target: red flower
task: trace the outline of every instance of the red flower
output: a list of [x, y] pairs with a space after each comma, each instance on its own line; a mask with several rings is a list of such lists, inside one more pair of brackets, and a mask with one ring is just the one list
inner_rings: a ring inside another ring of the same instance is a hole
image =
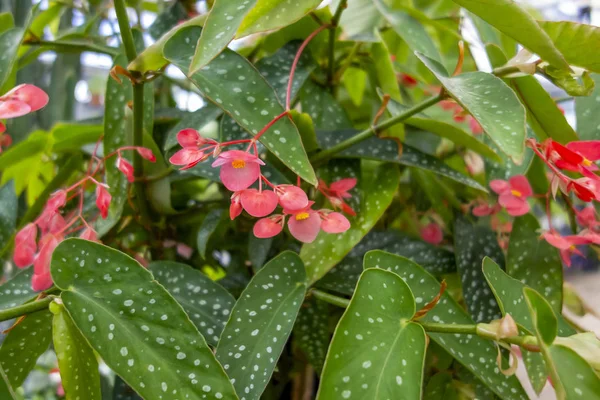
[[103, 219], [107, 218], [112, 197], [104, 185], [100, 184], [96, 186], [96, 205], [100, 212]]
[[58, 245], [62, 237], [58, 237], [52, 234], [48, 234], [40, 239], [40, 251], [37, 255], [34, 262], [34, 273], [32, 277], [32, 289], [35, 291], [40, 291], [45, 290], [52, 286], [52, 279], [50, 273], [50, 264], [53, 251]]
[[346, 213], [352, 216], [356, 216], [356, 212], [343, 200], [353, 196], [348, 192], [355, 187], [357, 182], [357, 178], [346, 178], [334, 182], [328, 187], [326, 183], [322, 180], [319, 181], [318, 190], [328, 199], [335, 209], [340, 208]]
[[571, 254], [577, 254], [581, 255], [581, 252], [575, 247], [578, 245], [582, 245], [591, 243], [590, 239], [588, 238], [576, 235], [560, 236], [556, 231], [547, 231], [542, 234], [542, 238], [546, 240], [551, 245], [559, 250], [561, 258], [564, 264], [571, 267]]
[[132, 165], [126, 160], [119, 156], [117, 159], [116, 164], [117, 168], [127, 177], [128, 182], [133, 183], [135, 179], [134, 176], [134, 170]]
[[474, 135], [479, 135], [483, 133], [484, 131], [482, 127], [479, 123], [474, 117], [470, 116], [469, 117], [469, 126], [471, 130]]
[[435, 245], [440, 244], [443, 240], [443, 232], [439, 224], [434, 223], [430, 223], [422, 228], [420, 232], [422, 239], [427, 242]]
[[527, 198], [533, 195], [533, 192], [529, 183], [523, 175], [518, 175], [510, 178], [508, 181], [500, 180], [494, 180], [490, 182], [490, 186], [494, 192], [499, 195], [499, 204], [504, 207], [511, 216], [520, 216], [528, 213], [530, 209]]
[[241, 204], [241, 191], [237, 192], [233, 192], [235, 193], [231, 196], [231, 202], [229, 212], [230, 210], [230, 219], [233, 220], [242, 213], [243, 209], [243, 208]]
[[30, 265], [34, 262], [37, 249], [37, 227], [34, 223], [29, 223], [18, 232], [15, 238], [15, 248], [13, 257], [16, 267], [23, 268]]
[[600, 224], [596, 217], [596, 212], [594, 206], [589, 206], [578, 212], [576, 217], [579, 224], [584, 227], [592, 229], [598, 227]]
[[401, 84], [409, 88], [413, 88], [413, 87], [417, 86], [418, 82], [414, 77], [410, 75], [405, 73], [401, 73], [400, 76], [400, 80]]

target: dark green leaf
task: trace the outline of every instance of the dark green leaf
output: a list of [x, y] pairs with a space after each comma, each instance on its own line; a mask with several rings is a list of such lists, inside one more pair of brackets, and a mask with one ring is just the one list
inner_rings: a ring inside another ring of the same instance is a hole
[[[231, 50], [226, 50], [209, 65], [191, 76], [192, 81], [204, 94], [209, 99], [233, 117], [244, 129], [255, 135], [274, 118], [284, 111], [273, 90], [249, 61]], [[303, 148], [298, 130], [288, 118], [282, 118], [259, 140], [295, 173], [311, 184], [317, 185], [315, 174]], [[182, 70], [186, 70], [192, 50], [191, 45], [200, 34], [200, 28], [191, 27], [177, 32], [165, 45], [165, 56]]]
[[236, 399], [233, 387], [201, 335], [180, 306], [162, 286], [153, 280], [152, 274], [127, 255], [99, 244], [79, 239], [66, 239], [53, 252], [51, 271], [54, 282], [62, 290], [61, 297], [66, 308], [77, 326], [90, 344], [100, 355], [107, 364], [143, 397], [152, 398], [162, 395], [171, 397], [199, 399], [208, 394], [217, 398]]
[[307, 81], [300, 91], [300, 101], [303, 112], [308, 113], [311, 117], [316, 128], [322, 130], [331, 130], [352, 128], [352, 124], [343, 108], [337, 102], [333, 96], [328, 91], [311, 81]]
[[[493, 343], [474, 335], [448, 334], [429, 332], [428, 336], [447, 351], [459, 362], [499, 396], [504, 400], [515, 399], [527, 400], [528, 398], [516, 377], [503, 375], [497, 368], [496, 360], [497, 350]], [[395, 272], [403, 278], [410, 287], [415, 299], [418, 309], [439, 294], [440, 285], [438, 281], [422, 268], [408, 259], [380, 251], [371, 251], [365, 255], [365, 268], [377, 267]], [[473, 324], [473, 320], [469, 317], [462, 307], [446, 292], [434, 309], [420, 319], [427, 322], [466, 324]]]
[[213, 234], [216, 230], [219, 224], [223, 219], [224, 214], [223, 209], [216, 209], [209, 212], [203, 221], [201, 226], [198, 232], [197, 241], [197, 247], [200, 254], [202, 258], [206, 259], [206, 252], [209, 240]]
[[4, 86], [10, 76], [17, 57], [18, 51], [25, 32], [24, 28], [12, 28], [0, 34], [0, 54], [2, 54], [2, 58], [0, 60], [0, 87]]
[[9, 400], [17, 400], [19, 399], [14, 391], [10, 385], [10, 383], [1, 365], [0, 368], [0, 398]]
[[290, 334], [306, 292], [306, 276], [302, 262], [296, 254], [288, 251], [280, 254], [267, 263], [252, 279], [233, 308], [230, 318], [223, 332], [216, 351], [216, 355], [230, 377], [239, 396], [248, 400], [259, 399], [270, 379], [277, 362]]
[[235, 300], [229, 292], [201, 272], [184, 264], [168, 261], [157, 261], [149, 264], [149, 269], [153, 274], [156, 280], [172, 295], [183, 308], [191, 320], [211, 346], [216, 346], [222, 331], [227, 321]]
[[577, 97], [575, 100], [575, 105], [577, 125], [577, 131], [581, 140], [596, 140], [600, 139], [600, 124], [598, 123], [597, 116], [600, 111], [600, 75], [596, 74], [592, 74], [592, 77], [596, 83], [594, 92], [591, 96], [583, 97]]
[[53, 341], [61, 377], [62, 384], [69, 399], [82, 399], [97, 400], [101, 399], [100, 377], [96, 357], [93, 351], [63, 306], [59, 304], [51, 304], [50, 308], [54, 315], [52, 323]]
[[188, 18], [188, 14], [183, 4], [177, 1], [167, 8], [157, 16], [152, 25], [148, 28], [148, 32], [154, 40], [158, 40], [166, 33], [180, 22]]
[[113, 392], [113, 400], [144, 400], [120, 377], [116, 375], [115, 382]]
[[329, 305], [326, 303], [315, 298], [308, 298], [300, 309], [294, 329], [294, 337], [295, 341], [317, 373], [320, 374], [323, 368], [330, 340], [329, 325]]
[[253, 268], [256, 271], [263, 267], [264, 264], [268, 257], [273, 242], [273, 238], [259, 239], [251, 233], [248, 236], [248, 256]]
[[[343, 12], [339, 24], [343, 30], [341, 38], [345, 40], [350, 40], [362, 42], [377, 42], [381, 39], [375, 33], [377, 27], [379, 26], [383, 19], [380, 13], [377, 9], [372, 0], [356, 0], [347, 2], [347, 7]], [[338, 2], [333, 2], [332, 7], [339, 4], [341, 0], [336, 1]]]
[[33, 272], [33, 268], [29, 268], [21, 272], [20, 272], [10, 280], [0, 286], [0, 310], [14, 307], [25, 303], [32, 299], [36, 296], [36, 292], [33, 291], [31, 287], [31, 279]]
[[222, 113], [220, 109], [210, 104], [208, 104], [197, 111], [186, 113], [174, 127], [170, 129], [167, 135], [164, 146], [164, 150], [167, 151], [177, 146], [177, 133], [182, 130], [187, 128], [191, 128], [201, 132], [209, 124], [213, 123]]
[[449, 373], [445, 372], [440, 372], [435, 375], [431, 378], [427, 384], [424, 395], [424, 398], [430, 400], [455, 400], [459, 398], [457, 390], [454, 386], [452, 377]]
[[587, 45], [600, 42], [600, 29], [596, 26], [569, 21], [538, 21], [539, 25], [548, 35], [565, 59], [569, 64], [578, 66], [593, 72], [600, 72], [600, 56], [595, 52], [590, 52]]
[[0, 243], [4, 246], [7, 241], [11, 238], [16, 228], [16, 222], [18, 211], [18, 201], [15, 189], [14, 181], [12, 180], [0, 187]]

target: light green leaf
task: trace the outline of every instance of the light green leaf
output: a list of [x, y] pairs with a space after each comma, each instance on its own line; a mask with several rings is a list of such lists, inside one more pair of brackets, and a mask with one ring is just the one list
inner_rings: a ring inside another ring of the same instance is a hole
[[558, 69], [548, 65], [540, 68], [541, 74], [556, 86], [564, 90], [568, 95], [575, 96], [590, 96], [594, 89], [595, 83], [587, 70], [580, 74]]
[[530, 15], [513, 0], [452, 0], [456, 3], [470, 11], [484, 20], [503, 33], [517, 41], [532, 52], [538, 54], [542, 59], [559, 68], [564, 69], [569, 69], [568, 63], [547, 34]]
[[52, 323], [54, 348], [57, 356], [61, 379], [67, 398], [72, 399], [81, 399], [98, 400], [102, 398], [100, 384], [100, 378], [96, 356], [84, 337], [75, 325], [64, 306], [56, 303], [49, 306], [54, 315]]
[[592, 77], [596, 83], [594, 92], [590, 96], [584, 97], [577, 97], [575, 100], [575, 106], [577, 126], [577, 131], [581, 140], [596, 140], [600, 139], [600, 125], [598, 122], [597, 116], [600, 111], [600, 74], [591, 74]]
[[531, 288], [525, 287], [523, 290], [524, 297], [530, 313], [532, 324], [540, 342], [547, 346], [551, 345], [554, 341], [558, 334], [558, 321], [549, 303], [544, 298], [544, 297]]
[[482, 271], [482, 263], [485, 257], [489, 257], [504, 266], [504, 254], [498, 244], [496, 234], [487, 227], [473, 225], [463, 218], [455, 220], [454, 229], [454, 243], [457, 268], [460, 276], [465, 300], [470, 314], [476, 322], [488, 322], [501, 317], [500, 310], [492, 292], [488, 286]]
[[[203, 92], [206, 97], [230, 115], [246, 130], [255, 135], [274, 118], [284, 111], [273, 90], [249, 61], [230, 50], [226, 50], [209, 65], [191, 76], [193, 83]], [[303, 148], [298, 130], [288, 118], [282, 118], [259, 140], [295, 173], [311, 184], [317, 185], [315, 174]], [[199, 36], [200, 28], [192, 27], [178, 31], [165, 45], [165, 56], [183, 71], [187, 68], [192, 49], [190, 45]]]
[[549, 354], [553, 361], [555, 369], [562, 385], [567, 399], [577, 399], [596, 400], [600, 399], [600, 379], [597, 374], [584, 359], [571, 349], [567, 347], [559, 345], [552, 345], [549, 350]]
[[449, 77], [443, 66], [436, 61], [421, 54], [416, 54], [419, 58], [437, 78], [451, 96], [479, 122], [488, 136], [496, 143], [501, 150], [509, 156], [518, 164], [522, 163], [525, 149], [524, 143], [526, 135], [525, 124], [525, 109], [513, 91], [500, 79], [491, 74], [480, 72], [465, 73], [454, 77]]
[[440, 61], [441, 57], [439, 52], [429, 34], [423, 25], [416, 19], [403, 10], [393, 9], [387, 6], [383, 0], [372, 0], [381, 14], [388, 22], [396, 33], [407, 43], [411, 50], [420, 52], [430, 58]]
[[506, 266], [506, 270], [509, 275], [541, 293], [550, 303], [555, 313], [560, 313], [562, 309], [562, 294], [563, 280], [562, 263], [557, 249], [551, 246], [544, 240], [540, 240], [539, 236], [540, 226], [536, 218], [530, 213], [515, 219], [510, 238]]
[[216, 123], [217, 118], [222, 114], [222, 110], [209, 103], [200, 109], [194, 112], [189, 112], [185, 114], [178, 123], [169, 130], [166, 136], [164, 147], [164, 150], [167, 151], [178, 145], [177, 138], [177, 133], [182, 130], [187, 128], [191, 128], [205, 134], [202, 130], [208, 128], [208, 124]]
[[18, 212], [18, 201], [15, 189], [14, 181], [12, 180], [0, 187], [0, 243], [4, 246], [11, 237], [15, 231]]
[[239, 396], [248, 400], [259, 399], [266, 387], [290, 334], [306, 292], [306, 276], [302, 261], [295, 253], [286, 251], [269, 261], [252, 279], [236, 303], [217, 347], [216, 356], [230, 377]]
[[154, 280], [152, 274], [133, 259], [118, 251], [96, 243], [78, 239], [66, 239], [53, 252], [51, 271], [54, 282], [62, 290], [61, 297], [66, 308], [76, 325], [90, 344], [100, 355], [107, 364], [143, 397], [153, 398], [159, 395], [175, 398], [200, 399], [210, 394], [211, 398], [237, 399], [230, 382], [201, 335], [180, 306], [163, 287]]
[[33, 131], [27, 139], [20, 142], [4, 151], [0, 155], [0, 171], [3, 171], [20, 163], [29, 162], [33, 159], [38, 157], [52, 145], [52, 138], [45, 131]]
[[537, 21], [540, 26], [547, 34], [568, 63], [588, 70], [592, 72], [600, 72], [600, 56], [595, 52], [590, 52], [588, 46], [600, 42], [600, 28], [592, 25], [585, 24], [569, 21]]
[[30, 314], [7, 334], [0, 348], [0, 365], [4, 370], [10, 386], [14, 390], [20, 386], [33, 368], [35, 367], [37, 360], [48, 348], [52, 339], [52, 315], [47, 309]]
[[183, 308], [191, 320], [211, 346], [216, 346], [235, 301], [233, 296], [221, 286], [199, 271], [187, 265], [169, 261], [157, 261], [151, 263], [148, 268], [153, 274], [155, 278], [175, 299]]
[[378, 400], [383, 399], [421, 399], [426, 343], [425, 331], [419, 324], [410, 321], [415, 312], [415, 301], [409, 286], [396, 274], [376, 268], [365, 269], [360, 278], [353, 298], [337, 326], [326, 360], [317, 399], [357, 398]]
[[352, 128], [352, 124], [344, 110], [329, 92], [315, 83], [309, 80], [302, 88], [300, 92], [300, 101], [303, 112], [308, 113], [312, 119], [316, 129], [325, 130], [345, 129]]
[[11, 279], [0, 286], [0, 310], [11, 308], [25, 303], [36, 297], [37, 293], [32, 290], [31, 285], [31, 278], [33, 274], [33, 268], [29, 268], [20, 272]]
[[342, 78], [342, 82], [348, 93], [354, 105], [359, 106], [362, 104], [365, 92], [366, 87], [367, 75], [365, 71], [359, 68], [349, 67], [344, 72]]
[[[487, 191], [483, 186], [473, 179], [451, 168], [443, 162], [438, 159], [405, 144], [399, 149], [397, 142], [391, 139], [372, 137], [357, 144], [339, 153], [339, 156], [357, 158], [361, 158], [398, 163], [399, 164], [424, 169], [482, 191]], [[317, 131], [317, 138], [323, 150], [329, 148], [359, 133], [354, 130], [343, 130], [341, 131]]]
[[[428, 336], [452, 355], [459, 362], [497, 395], [506, 400], [516, 399], [527, 400], [528, 398], [518, 380], [515, 376], [506, 376], [498, 371], [496, 362], [497, 350], [493, 343], [474, 335], [448, 334], [429, 332]], [[365, 268], [377, 267], [394, 272], [404, 279], [409, 286], [415, 298], [417, 308], [421, 308], [429, 301], [439, 294], [440, 284], [435, 278], [418, 265], [405, 258], [380, 251], [372, 251], [365, 254]], [[434, 309], [420, 319], [425, 322], [467, 324], [473, 324], [473, 320], [468, 316], [466, 312], [446, 291]]]
[[19, 48], [25, 32], [23, 28], [12, 28], [0, 34], [0, 54], [2, 54], [2, 58], [0, 60], [0, 87], [4, 87], [4, 86], [11, 74], [16, 60]]
[[373, 66], [376, 72], [378, 82], [383, 93], [389, 95], [394, 100], [399, 102], [402, 101], [402, 97], [398, 83], [398, 79], [395, 71], [390, 52], [386, 44], [383, 39], [379, 42], [373, 43], [371, 47], [371, 55], [374, 64]]
[[293, 332], [295, 341], [317, 373], [320, 374], [324, 365], [330, 340], [329, 325], [329, 305], [313, 297], [307, 299], [300, 309]]
[[358, 216], [350, 218], [351, 226], [349, 230], [341, 234], [332, 235], [321, 231], [313, 243], [303, 245], [300, 255], [305, 264], [310, 283], [314, 283], [323, 276], [350, 252], [355, 245], [368, 233], [390, 205], [399, 183], [400, 175], [397, 168], [389, 164], [382, 164], [377, 169], [368, 171], [363, 168], [361, 185], [363, 190], [361, 209], [356, 210]]
[[236, 37], [239, 38], [255, 33], [268, 31], [288, 26], [301, 18], [316, 8], [323, 0], [302, 0], [298, 1], [280, 0], [257, 0], [255, 6], [246, 16], [237, 30]]
[[[347, 2], [347, 7], [342, 13], [339, 24], [342, 28], [343, 32], [340, 39], [361, 42], [378, 42], [379, 40], [376, 33], [376, 29], [383, 20], [382, 16], [373, 3], [373, 0], [355, 0]], [[332, 14], [341, 0], [331, 3]]]
[[65, 152], [78, 150], [84, 145], [97, 142], [104, 132], [104, 126], [97, 124], [87, 124], [65, 123], [62, 122], [55, 125], [50, 132], [54, 139], [52, 149], [53, 152]]
[[202, 258], [206, 259], [206, 252], [209, 240], [213, 234], [216, 230], [219, 224], [223, 219], [223, 209], [216, 209], [209, 212], [203, 221], [201, 226], [198, 232], [197, 239], [197, 247], [200, 254]]

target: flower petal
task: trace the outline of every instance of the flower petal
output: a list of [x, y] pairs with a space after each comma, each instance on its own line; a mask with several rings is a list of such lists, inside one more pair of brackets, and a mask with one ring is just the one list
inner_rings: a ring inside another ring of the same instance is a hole
[[357, 180], [356, 178], [345, 178], [331, 183], [329, 189], [336, 192], [346, 192], [350, 190], [356, 186]]
[[254, 235], [258, 238], [268, 238], [273, 237], [277, 235], [281, 232], [283, 228], [282, 224], [276, 221], [272, 218], [264, 218], [257, 221], [253, 228]]
[[298, 220], [296, 215], [291, 216], [288, 222], [288, 227], [292, 235], [298, 240], [305, 243], [310, 243], [314, 241], [318, 234], [321, 228], [321, 219], [319, 215], [315, 212], [310, 212], [308, 218]]
[[24, 102], [17, 100], [8, 100], [4, 101], [0, 101], [0, 119], [6, 119], [19, 117], [27, 114], [31, 112], [31, 107]]
[[255, 217], [263, 217], [272, 213], [278, 205], [278, 197], [272, 190], [264, 190], [261, 192], [255, 189], [247, 189], [242, 192], [241, 197], [241, 203], [244, 209], [251, 215]]
[[511, 188], [520, 192], [523, 197], [529, 197], [533, 195], [533, 191], [526, 177], [522, 175], [517, 175], [509, 178], [509, 183]]
[[336, 212], [332, 212], [322, 217], [321, 228], [325, 232], [333, 234], [338, 233], [342, 233], [346, 231], [350, 228], [350, 223], [346, 217], [340, 213]]
[[280, 185], [276, 187], [279, 194], [279, 203], [283, 208], [291, 211], [303, 209], [308, 206], [309, 201], [307, 196], [305, 192], [300, 188], [296, 186], [292, 185]]
[[497, 194], [501, 194], [511, 189], [508, 181], [500, 180], [492, 180], [489, 185], [492, 190]]
[[46, 92], [34, 85], [28, 84], [23, 84], [14, 88], [2, 97], [12, 100], [17, 100], [26, 103], [30, 108], [30, 112], [36, 111], [44, 107], [48, 104], [49, 98]]
[[175, 165], [182, 165], [187, 167], [196, 165], [204, 155], [203, 152], [195, 148], [191, 148], [187, 147], [189, 148], [184, 148], [178, 151], [170, 157], [169, 162]]
[[438, 224], [434, 223], [430, 223], [421, 229], [420, 233], [423, 240], [429, 243], [437, 245], [442, 242], [443, 238], [443, 232], [441, 228]]
[[229, 162], [221, 166], [220, 175], [221, 180], [225, 187], [231, 191], [238, 191], [246, 189], [254, 183], [259, 178], [260, 172], [260, 166], [256, 163], [246, 163], [244, 167], [240, 168], [236, 168]]
[[590, 141], [580, 141], [572, 142], [568, 143], [565, 147], [572, 151], [576, 152], [580, 154], [584, 157], [591, 161], [595, 161], [600, 160], [600, 141], [596, 140]]
[[177, 140], [180, 145], [185, 148], [196, 148], [202, 140], [202, 138], [198, 131], [190, 128], [180, 130], [177, 135]]

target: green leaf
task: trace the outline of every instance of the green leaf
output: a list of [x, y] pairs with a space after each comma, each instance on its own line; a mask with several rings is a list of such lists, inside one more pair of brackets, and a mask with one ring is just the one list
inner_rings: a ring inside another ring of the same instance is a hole
[[355, 293], [337, 326], [329, 349], [322, 376], [317, 399], [358, 398], [378, 400], [383, 399], [421, 399], [426, 343], [425, 331], [419, 324], [410, 321], [415, 312], [415, 300], [408, 285], [396, 274], [379, 269], [371, 268], [364, 271], [359, 280]]
[[264, 264], [267, 259], [273, 243], [274, 238], [270, 238], [262, 239], [258, 238], [251, 233], [248, 236], [248, 257], [251, 263], [254, 270], [257, 271], [262, 268]]
[[461, 280], [465, 300], [470, 314], [476, 322], [487, 322], [501, 317], [500, 310], [494, 296], [485, 279], [482, 269], [482, 263], [485, 258], [489, 257], [504, 266], [504, 254], [498, 244], [496, 234], [488, 228], [483, 226], [474, 226], [463, 218], [455, 220], [454, 229], [454, 243], [457, 267]]
[[36, 297], [37, 293], [32, 290], [31, 285], [31, 278], [33, 274], [33, 268], [29, 268], [20, 272], [11, 279], [0, 286], [0, 310], [2, 310], [24, 304]]
[[155, 278], [175, 299], [183, 308], [191, 320], [211, 346], [216, 346], [235, 301], [232, 295], [221, 286], [199, 271], [187, 265], [169, 261], [157, 261], [151, 263], [148, 268], [153, 274]]
[[15, 392], [10, 385], [10, 383], [1, 365], [0, 368], [0, 398], [9, 400], [7, 399], [17, 400], [18, 398]]
[[[428, 336], [447, 351], [460, 363], [499, 396], [503, 399], [528, 399], [516, 376], [506, 376], [500, 373], [496, 365], [497, 350], [493, 343], [474, 335], [448, 334], [429, 332]], [[404, 279], [409, 286], [415, 298], [417, 308], [422, 307], [429, 301], [439, 294], [440, 284], [435, 278], [418, 265], [405, 258], [380, 251], [372, 251], [365, 254], [365, 268], [379, 267], [394, 272]], [[427, 322], [466, 324], [473, 324], [473, 321], [466, 312], [446, 291], [434, 309], [420, 319]]]
[[167, 151], [178, 145], [177, 138], [177, 133], [182, 130], [187, 128], [191, 128], [203, 133], [203, 129], [209, 128], [209, 124], [215, 123], [217, 119], [222, 113], [221, 109], [210, 104], [208, 104], [196, 111], [185, 113], [179, 122], [169, 130], [166, 136], [164, 147], [164, 150]]
[[0, 244], [1, 242], [3, 247], [5, 243], [9, 241], [15, 231], [18, 211], [18, 201], [15, 189], [14, 181], [12, 180], [0, 187]]
[[97, 142], [104, 132], [104, 126], [96, 124], [61, 123], [59, 123], [54, 126], [50, 132], [54, 139], [52, 149], [53, 152], [66, 152], [79, 150], [84, 145]]
[[222, 209], [214, 209], [209, 212], [203, 221], [201, 226], [198, 232], [197, 239], [197, 247], [200, 254], [202, 258], [206, 259], [206, 252], [209, 240], [213, 234], [216, 230], [219, 224], [223, 219], [224, 214]]
[[3, 171], [18, 164], [25, 162], [29, 162], [34, 158], [38, 157], [52, 145], [52, 138], [43, 131], [34, 131], [29, 135], [27, 139], [20, 142], [4, 151], [0, 155], [0, 171]]
[[[490, 138], [486, 136], [483, 141], [495, 150], [502, 160], [502, 162], [498, 162], [488, 159], [484, 159], [486, 180], [489, 182], [492, 180], [497, 179], [507, 180], [511, 177], [517, 175], [526, 175], [534, 162], [534, 153], [528, 146], [525, 150], [523, 162], [519, 165], [514, 162], [494, 144]], [[527, 137], [535, 137], [529, 128]]]
[[424, 398], [430, 400], [454, 400], [459, 398], [457, 390], [454, 386], [453, 383], [452, 375], [446, 372], [440, 372], [431, 377], [427, 385], [425, 391]]
[[536, 218], [529, 213], [514, 220], [509, 243], [506, 265], [506, 270], [509, 275], [541, 293], [550, 303], [555, 313], [560, 313], [562, 309], [562, 294], [563, 280], [562, 263], [558, 251], [544, 240], [539, 239], [540, 226]]
[[294, 337], [295, 341], [317, 373], [320, 374], [324, 365], [330, 340], [329, 325], [329, 306], [328, 304], [313, 297], [306, 300], [300, 309], [294, 329]]
[[94, 400], [101, 399], [100, 378], [96, 356], [84, 337], [76, 326], [63, 305], [55, 303], [50, 305], [51, 310], [54, 315], [52, 323], [54, 348], [57, 356], [62, 384], [69, 399], [77, 399], [75, 398]]
[[308, 113], [301, 113], [295, 110], [291, 110], [291, 115], [295, 125], [297, 126], [300, 133], [305, 150], [309, 153], [318, 149], [319, 146], [317, 141], [315, 128], [312, 119]]
[[113, 395], [112, 400], [143, 400], [122, 378], [117, 375], [115, 378], [115, 381], [113, 391]]
[[452, 0], [456, 3], [475, 14], [503, 33], [517, 41], [530, 51], [537, 54], [544, 60], [558, 68], [568, 70], [569, 66], [564, 57], [556, 47], [548, 35], [528, 13], [512, 0]]
[[351, 226], [349, 230], [341, 234], [331, 235], [321, 231], [313, 243], [303, 245], [300, 255], [305, 264], [310, 283], [314, 283], [323, 276], [350, 252], [355, 245], [366, 235], [388, 208], [398, 187], [400, 176], [398, 169], [388, 164], [383, 164], [373, 171], [367, 171], [363, 169], [361, 186], [363, 190], [362, 203], [356, 217], [350, 218]]
[[600, 111], [600, 75], [596, 74], [592, 74], [592, 77], [596, 83], [594, 92], [591, 96], [583, 97], [577, 97], [575, 100], [575, 106], [577, 126], [577, 131], [581, 140], [596, 140], [600, 139], [600, 124], [598, 123], [597, 116]]
[[348, 93], [348, 94], [354, 105], [359, 106], [362, 104], [365, 92], [366, 86], [367, 76], [366, 72], [362, 69], [353, 67], [348, 67], [344, 72], [342, 78], [342, 82]]
[[48, 348], [52, 339], [52, 327], [51, 323], [52, 315], [47, 309], [30, 314], [7, 334], [0, 348], [0, 367], [3, 368], [9, 383], [13, 390], [21, 386], [25, 379], [36, 364], [37, 360]]
[[553, 360], [555, 369], [566, 394], [565, 399], [578, 399], [595, 400], [600, 399], [600, 379], [597, 374], [584, 359], [571, 349], [567, 347], [558, 345], [552, 345], [549, 350], [550, 356]]
[[308, 113], [312, 119], [316, 129], [325, 130], [331, 130], [352, 128], [352, 124], [344, 110], [329, 92], [315, 83], [309, 80], [302, 88], [300, 92], [300, 101], [303, 112]]
[[255, 6], [246, 16], [237, 30], [236, 37], [239, 38], [255, 33], [268, 31], [288, 26], [295, 22], [316, 8], [320, 4], [322, 0], [304, 0], [300, 1], [278, 0], [258, 0]]
[[388, 22], [392, 28], [408, 45], [413, 50], [426, 55], [428, 57], [440, 61], [441, 57], [439, 52], [431, 38], [431, 36], [420, 22], [404, 11], [388, 7], [383, 0], [372, 0], [381, 14]]
[[565, 91], [568, 95], [575, 96], [590, 96], [594, 89], [595, 83], [587, 70], [580, 74], [572, 73], [568, 71], [558, 69], [551, 66], [544, 66], [540, 68], [544, 77], [545, 77], [555, 85]]
[[183, 309], [160, 284], [153, 280], [152, 274], [133, 259], [118, 251], [96, 243], [78, 239], [66, 239], [53, 252], [51, 271], [54, 282], [62, 290], [61, 297], [67, 310], [86, 339], [108, 365], [143, 397], [154, 398], [159, 395], [178, 398], [200, 399], [209, 393], [217, 398], [236, 399], [233, 387], [201, 335], [185, 313]]
[[12, 28], [0, 34], [0, 54], [2, 54], [2, 58], [0, 60], [0, 87], [4, 87], [4, 86], [11, 74], [16, 60], [19, 48], [24, 36], [25, 30], [22, 28]]
[[524, 143], [526, 135], [525, 124], [525, 109], [513, 91], [500, 79], [491, 74], [479, 71], [466, 73], [453, 77], [449, 77], [447, 72], [441, 64], [417, 52], [418, 57], [437, 78], [450, 95], [480, 123], [486, 133], [498, 146], [501, 150], [509, 156], [518, 164], [522, 162], [525, 148]]
[[158, 40], [166, 33], [180, 22], [185, 20], [188, 18], [188, 14], [183, 4], [179, 2], [175, 2], [159, 14], [157, 16], [152, 25], [148, 28], [148, 32], [154, 40]]
[[395, 71], [390, 52], [385, 42], [382, 40], [379, 42], [373, 43], [371, 47], [371, 55], [374, 64], [373, 66], [376, 72], [378, 82], [383, 93], [389, 95], [394, 101], [402, 101], [402, 97], [398, 83], [398, 79]]
[[[447, 139], [458, 145], [474, 151], [485, 157], [498, 161], [502, 161], [497, 153], [484, 143], [465, 131], [449, 123], [430, 118], [423, 114], [412, 117], [406, 120], [406, 124], [434, 134]], [[394, 101], [388, 102], [388, 109], [394, 117], [408, 108]]]
[[592, 72], [600, 72], [600, 55], [594, 52], [590, 52], [587, 45], [600, 42], [600, 29], [595, 26], [568, 21], [537, 21], [541, 28], [545, 31], [568, 63], [588, 70]]
[[[231, 50], [226, 50], [208, 66], [192, 75], [191, 79], [206, 97], [230, 115], [246, 130], [255, 135], [274, 118], [284, 111], [273, 90], [249, 61]], [[298, 130], [288, 118], [282, 118], [259, 140], [296, 174], [311, 184], [317, 185], [315, 174], [303, 148]], [[199, 36], [200, 30], [197, 26], [178, 31], [165, 45], [165, 56], [179, 68], [185, 70], [188, 64], [192, 49], [190, 45]]]
[[217, 347], [216, 356], [230, 377], [239, 396], [248, 400], [259, 399], [266, 387], [290, 334], [307, 289], [305, 273], [303, 263], [295, 253], [286, 251], [269, 261], [252, 279], [236, 303]]
[[539, 340], [540, 340], [547, 346], [551, 345], [558, 334], [558, 321], [549, 303], [545, 300], [543, 296], [532, 289], [526, 287], [522, 289], [530, 314], [532, 323]]
[[[380, 13], [373, 3], [373, 0], [355, 0], [347, 2], [347, 7], [342, 13], [339, 23], [343, 30], [341, 37], [342, 40], [347, 40], [361, 42], [378, 42], [379, 39], [376, 33], [376, 29], [383, 19]], [[343, 0], [338, 0], [336, 6]], [[333, 10], [333, 4], [330, 6]]]
[[[401, 151], [396, 141], [391, 139], [372, 137], [345, 150], [338, 154], [338, 156], [368, 159], [393, 162], [402, 165], [425, 169], [439, 175], [446, 177], [455, 181], [482, 191], [487, 191], [483, 186], [473, 179], [451, 168], [443, 162], [436, 158], [407, 145], [403, 143]], [[317, 131], [317, 138], [322, 148], [327, 149], [359, 133], [354, 130], [343, 130], [341, 131]]]

